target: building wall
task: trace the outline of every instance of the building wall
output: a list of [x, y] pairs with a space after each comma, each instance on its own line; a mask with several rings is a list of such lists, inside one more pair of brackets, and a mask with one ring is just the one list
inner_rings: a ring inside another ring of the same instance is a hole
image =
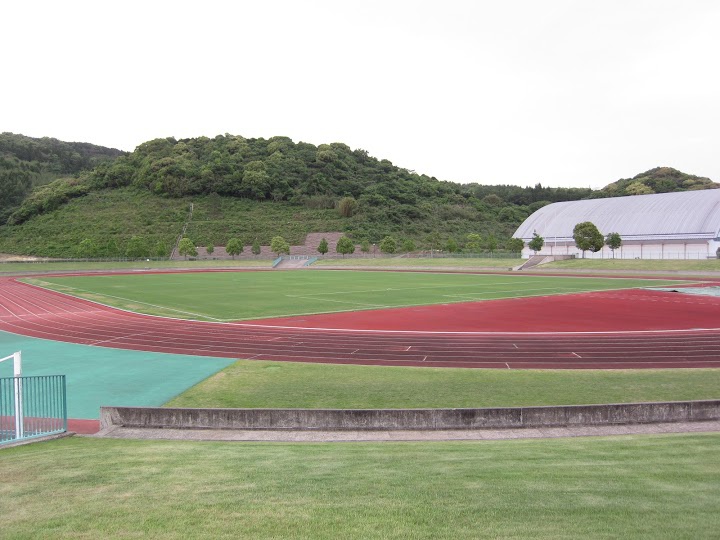
[[[622, 246], [613, 253], [607, 246], [597, 253], [585, 251], [585, 258], [594, 259], [644, 259], [699, 260], [716, 257], [716, 251], [720, 246], [720, 241], [706, 241], [690, 240], [686, 242], [676, 241], [660, 242], [656, 241], [648, 242], [623, 242]], [[555, 242], [551, 239], [545, 243], [542, 250], [537, 254], [546, 255], [574, 255], [579, 258], [583, 256], [582, 252], [572, 243], [562, 242]], [[526, 246], [522, 252], [523, 258], [528, 258], [535, 253]]]

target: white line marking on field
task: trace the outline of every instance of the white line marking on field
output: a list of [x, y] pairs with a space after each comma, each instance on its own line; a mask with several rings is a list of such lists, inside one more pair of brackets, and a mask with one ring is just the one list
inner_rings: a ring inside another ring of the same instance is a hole
[[411, 347], [412, 346], [408, 346], [406, 350], [406, 352], [410, 351]]
[[581, 358], [583, 357], [578, 354], [574, 352], [570, 353], [579, 358]]
[[513, 345], [516, 349], [520, 349], [519, 348], [514, 342]]
[[422, 359], [423, 362], [427, 360], [427, 356], [424, 356], [423, 361]]
[[297, 298], [313, 300], [327, 302], [331, 302], [347, 304], [361, 306], [368, 306], [376, 308], [389, 308], [394, 306], [356, 302], [336, 300], [315, 297], [313, 296], [286, 295], [285, 295], [286, 297], [293, 298]]
[[506, 361], [505, 365], [506, 365], [508, 369], [511, 369], [508, 363]]

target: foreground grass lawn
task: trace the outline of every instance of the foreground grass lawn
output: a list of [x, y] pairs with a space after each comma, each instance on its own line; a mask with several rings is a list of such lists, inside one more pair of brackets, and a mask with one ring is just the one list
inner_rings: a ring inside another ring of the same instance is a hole
[[253, 361], [239, 361], [168, 402], [166, 406], [176, 407], [267, 408], [438, 408], [534, 406], [709, 399], [720, 399], [720, 369], [654, 370], [502, 370], [331, 365]]
[[44, 277], [26, 281], [88, 299], [143, 313], [201, 320], [225, 321], [410, 306], [571, 293], [601, 290], [612, 290], [649, 286], [668, 286], [682, 282], [677, 280], [549, 276], [321, 270], [320, 270], [305, 271], [132, 274], [90, 276]]
[[0, 510], [3, 538], [239, 538], [377, 539], [544, 538], [550, 539], [611, 538], [695, 539], [716, 537], [720, 527], [720, 434], [441, 443], [281, 444], [111, 440], [75, 438], [0, 450]]

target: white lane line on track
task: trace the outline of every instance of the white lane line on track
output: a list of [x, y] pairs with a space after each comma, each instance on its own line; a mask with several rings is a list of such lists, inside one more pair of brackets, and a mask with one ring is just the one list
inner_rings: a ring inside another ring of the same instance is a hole
[[[710, 328], [677, 329], [657, 330], [626, 330], [584, 331], [534, 331], [530, 332], [514, 331], [507, 332], [503, 331], [441, 331], [419, 330], [393, 330], [311, 327], [276, 325], [255, 324], [240, 322], [233, 322], [225, 324], [258, 329], [285, 329], [297, 331], [320, 331], [331, 332], [385, 334], [429, 335], [478, 336], [555, 336], [578, 335], [633, 335], [676, 334], [697, 333], [716, 332], [720, 331], [720, 327]], [[195, 321], [200, 323], [213, 324], [218, 324], [211, 321]]]
[[108, 339], [93, 342], [89, 345], [99, 346], [105, 343], [109, 343], [120, 340], [133, 338], [138, 337], [149, 334], [151, 335], [153, 334], [152, 330], [147, 332], [137, 333], [125, 334]]
[[582, 356], [574, 352], [572, 352], [570, 353], [579, 358], [582, 358]]

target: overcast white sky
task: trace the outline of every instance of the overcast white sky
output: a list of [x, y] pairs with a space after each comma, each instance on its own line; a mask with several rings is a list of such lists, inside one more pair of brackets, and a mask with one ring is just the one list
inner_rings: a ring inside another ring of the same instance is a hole
[[445, 180], [499, 184], [599, 187], [657, 166], [669, 166], [720, 182], [720, 2], [716, 0], [582, 0], [570, 1], [358, 0], [354, 2], [297, 0], [251, 1], [66, 1], [5, 2], [2, 8], [0, 106], [0, 131], [86, 142], [129, 150], [151, 138], [210, 136], [227, 133], [253, 138], [280, 135], [315, 144], [342, 142], [397, 165]]

